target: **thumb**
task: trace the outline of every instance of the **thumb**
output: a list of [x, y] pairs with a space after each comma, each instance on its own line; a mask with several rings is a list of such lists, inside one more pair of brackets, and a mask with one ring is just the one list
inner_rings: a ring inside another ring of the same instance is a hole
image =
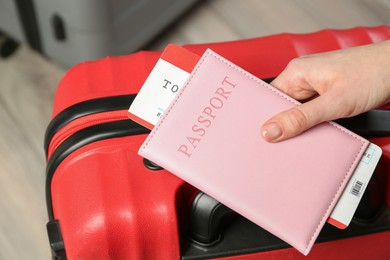
[[334, 116], [337, 112], [336, 107], [329, 107], [330, 103], [325, 94], [310, 101], [282, 112], [272, 117], [263, 124], [261, 131], [262, 137], [269, 142], [277, 142], [296, 136], [310, 128], [322, 122], [335, 119]]

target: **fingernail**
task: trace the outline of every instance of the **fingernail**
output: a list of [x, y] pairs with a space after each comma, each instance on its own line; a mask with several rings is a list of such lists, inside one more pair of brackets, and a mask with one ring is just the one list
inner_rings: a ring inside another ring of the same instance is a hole
[[270, 123], [263, 127], [262, 131], [262, 135], [264, 139], [268, 141], [272, 141], [278, 138], [282, 135], [282, 132], [280, 126], [276, 123]]

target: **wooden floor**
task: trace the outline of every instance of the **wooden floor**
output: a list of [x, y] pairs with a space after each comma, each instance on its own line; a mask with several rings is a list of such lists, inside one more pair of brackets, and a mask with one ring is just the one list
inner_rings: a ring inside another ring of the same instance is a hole
[[[0, 260], [27, 259], [49, 259], [50, 255], [45, 228], [47, 219], [44, 196], [45, 162], [43, 150], [43, 136], [50, 119], [53, 96], [58, 82], [65, 72], [64, 68], [34, 52], [23, 44], [11, 58], [0, 60], [0, 202]], [[170, 42], [179, 44], [223, 41], [254, 37], [284, 32], [304, 33], [327, 28], [348, 28], [358, 26], [373, 26], [381, 24], [390, 24], [390, 0], [242, 0], [212, 0], [203, 1], [147, 48], [160, 49]]]

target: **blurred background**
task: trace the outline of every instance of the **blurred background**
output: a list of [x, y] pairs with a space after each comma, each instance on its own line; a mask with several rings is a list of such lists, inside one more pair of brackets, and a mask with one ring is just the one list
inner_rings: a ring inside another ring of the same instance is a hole
[[167, 43], [186, 44], [227, 41], [262, 36], [284, 32], [297, 33], [307, 33], [327, 28], [340, 29], [361, 26], [372, 26], [390, 24], [390, 0], [247, 0], [243, 1], [231, 0], [116, 0], [54, 1], [34, 0], [26, 1], [0, 0], [0, 45], [1, 49], [0, 68], [0, 259], [51, 259], [45, 227], [47, 220], [44, 193], [45, 169], [45, 160], [43, 148], [43, 137], [51, 116], [52, 103], [57, 84], [69, 67], [84, 60], [93, 60], [109, 55], [125, 55], [141, 49], [155, 50], [164, 48]]

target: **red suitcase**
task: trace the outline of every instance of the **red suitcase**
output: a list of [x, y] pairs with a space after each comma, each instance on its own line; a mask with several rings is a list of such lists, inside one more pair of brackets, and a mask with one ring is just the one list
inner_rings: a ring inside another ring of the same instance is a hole
[[[386, 109], [373, 111], [348, 120], [340, 120], [340, 123], [369, 138], [383, 148], [383, 156], [351, 226], [343, 231], [326, 224], [311, 253], [306, 257], [277, 238], [253, 224], [171, 174], [137, 155], [137, 151], [149, 131], [127, 118], [127, 109], [160, 55], [159, 51], [143, 51], [128, 56], [110, 57], [96, 61], [82, 63], [69, 70], [60, 83], [55, 97], [52, 121], [48, 127], [45, 138], [45, 146], [47, 157], [46, 195], [49, 220], [47, 227], [53, 259], [198, 259], [213, 258], [236, 259], [344, 259], [359, 258], [390, 259], [390, 173], [390, 138], [389, 113]], [[291, 59], [303, 55], [376, 42], [390, 38], [390, 27], [379, 26], [370, 28], [361, 27], [345, 30], [326, 30], [309, 34], [281, 34], [260, 38], [229, 42], [184, 46], [200, 56], [208, 47], [260, 78], [270, 79], [279, 74]]]

